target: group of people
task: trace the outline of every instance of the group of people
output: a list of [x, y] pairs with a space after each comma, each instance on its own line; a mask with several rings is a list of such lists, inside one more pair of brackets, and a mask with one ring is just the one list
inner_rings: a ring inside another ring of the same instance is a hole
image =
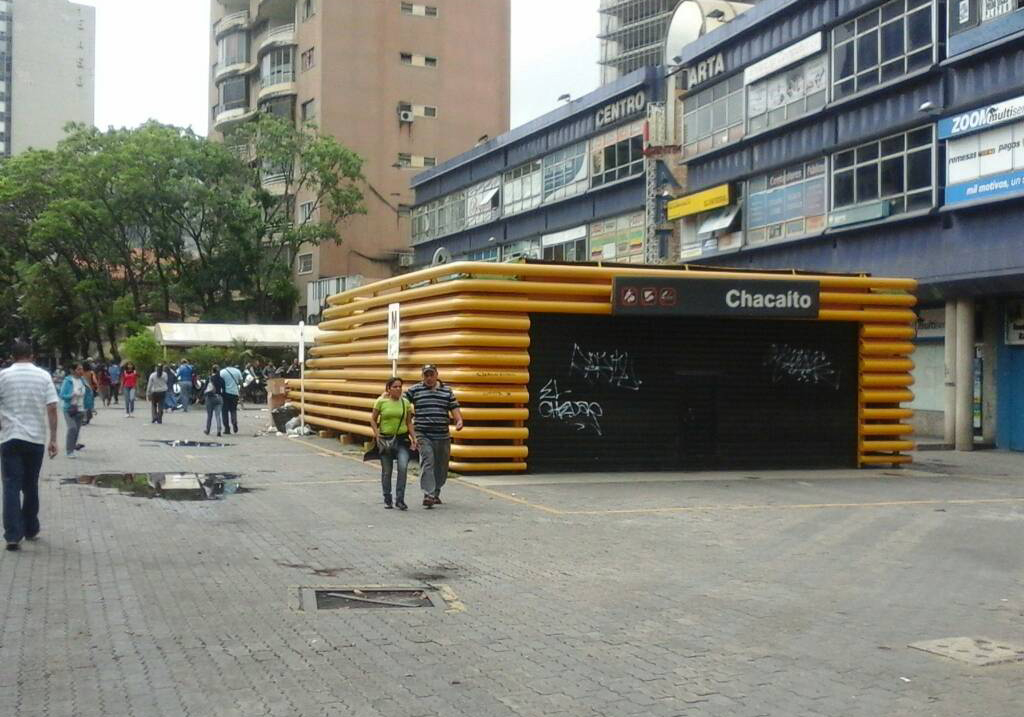
[[[385, 393], [373, 404], [371, 425], [382, 468], [381, 482], [385, 509], [407, 510], [407, 506], [404, 499], [407, 481], [407, 469], [413, 452], [418, 452], [420, 465], [420, 486], [423, 493], [423, 507], [430, 508], [442, 504], [441, 491], [447, 479], [451, 444], [449, 415], [454, 421], [454, 429], [459, 432], [463, 427], [463, 419], [458, 402], [452, 390], [440, 380], [436, 365], [428, 364], [422, 367], [422, 381], [403, 391], [403, 380], [396, 376], [389, 378], [385, 385]], [[392, 492], [392, 477], [397, 464], [397, 477], [394, 496]]]
[[[237, 414], [243, 378], [241, 370], [233, 366], [221, 367], [215, 364], [207, 375], [201, 377], [186, 359], [182, 359], [177, 369], [171, 365], [157, 364], [146, 382], [146, 394], [151, 406], [151, 423], [162, 424], [165, 410], [168, 406], [168, 396], [176, 392], [175, 408], [179, 403], [187, 413], [194, 397], [206, 407], [206, 424], [204, 432], [209, 435], [215, 422], [217, 436], [239, 431]], [[176, 385], [178, 391], [172, 391]]]

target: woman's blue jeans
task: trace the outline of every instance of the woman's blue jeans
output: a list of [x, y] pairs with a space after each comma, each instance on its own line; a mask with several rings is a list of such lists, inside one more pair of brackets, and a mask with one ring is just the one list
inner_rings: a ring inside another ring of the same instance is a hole
[[382, 452], [380, 458], [382, 470], [381, 480], [384, 497], [390, 497], [392, 493], [392, 480], [393, 466], [397, 461], [397, 479], [395, 495], [396, 500], [403, 501], [407, 482], [407, 470], [410, 459], [410, 450], [407, 436], [400, 436], [395, 443], [394, 456], [390, 451]]

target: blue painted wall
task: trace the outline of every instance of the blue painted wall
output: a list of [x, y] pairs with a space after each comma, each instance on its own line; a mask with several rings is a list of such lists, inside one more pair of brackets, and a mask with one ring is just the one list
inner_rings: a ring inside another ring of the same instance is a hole
[[999, 309], [1001, 324], [1001, 337], [997, 354], [997, 386], [998, 390], [997, 427], [996, 443], [999, 448], [1013, 450], [1024, 451], [1024, 346], [1008, 346], [1005, 342], [1005, 305], [1001, 303]]

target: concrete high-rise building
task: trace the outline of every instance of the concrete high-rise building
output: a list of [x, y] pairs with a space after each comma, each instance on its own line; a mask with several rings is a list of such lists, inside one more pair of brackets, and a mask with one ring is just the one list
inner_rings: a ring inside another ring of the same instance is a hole
[[[334, 0], [212, 0], [211, 136], [218, 137], [262, 110], [302, 122], [310, 121], [364, 158], [366, 215], [348, 218], [339, 225], [342, 241], [301, 250], [292, 260], [296, 285], [300, 292], [300, 315], [316, 317], [325, 296], [361, 280], [393, 275], [407, 263], [410, 236], [409, 209], [413, 199], [408, 181], [416, 172], [458, 154], [484, 136], [496, 136], [508, 130], [510, 79], [510, 0], [454, 0], [341, 2]], [[301, 198], [296, 214], [304, 212]]]
[[0, 155], [16, 154], [28, 148], [53, 148], [64, 136], [64, 125], [71, 121], [92, 125], [94, 119], [95, 9], [64, 0], [0, 0]]

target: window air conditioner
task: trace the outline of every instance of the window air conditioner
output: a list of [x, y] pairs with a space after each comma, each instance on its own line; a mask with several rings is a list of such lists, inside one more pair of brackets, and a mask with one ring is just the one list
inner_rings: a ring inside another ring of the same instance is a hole
[[400, 110], [398, 114], [400, 122], [411, 123], [414, 121], [415, 117], [413, 111], [409, 110]]

